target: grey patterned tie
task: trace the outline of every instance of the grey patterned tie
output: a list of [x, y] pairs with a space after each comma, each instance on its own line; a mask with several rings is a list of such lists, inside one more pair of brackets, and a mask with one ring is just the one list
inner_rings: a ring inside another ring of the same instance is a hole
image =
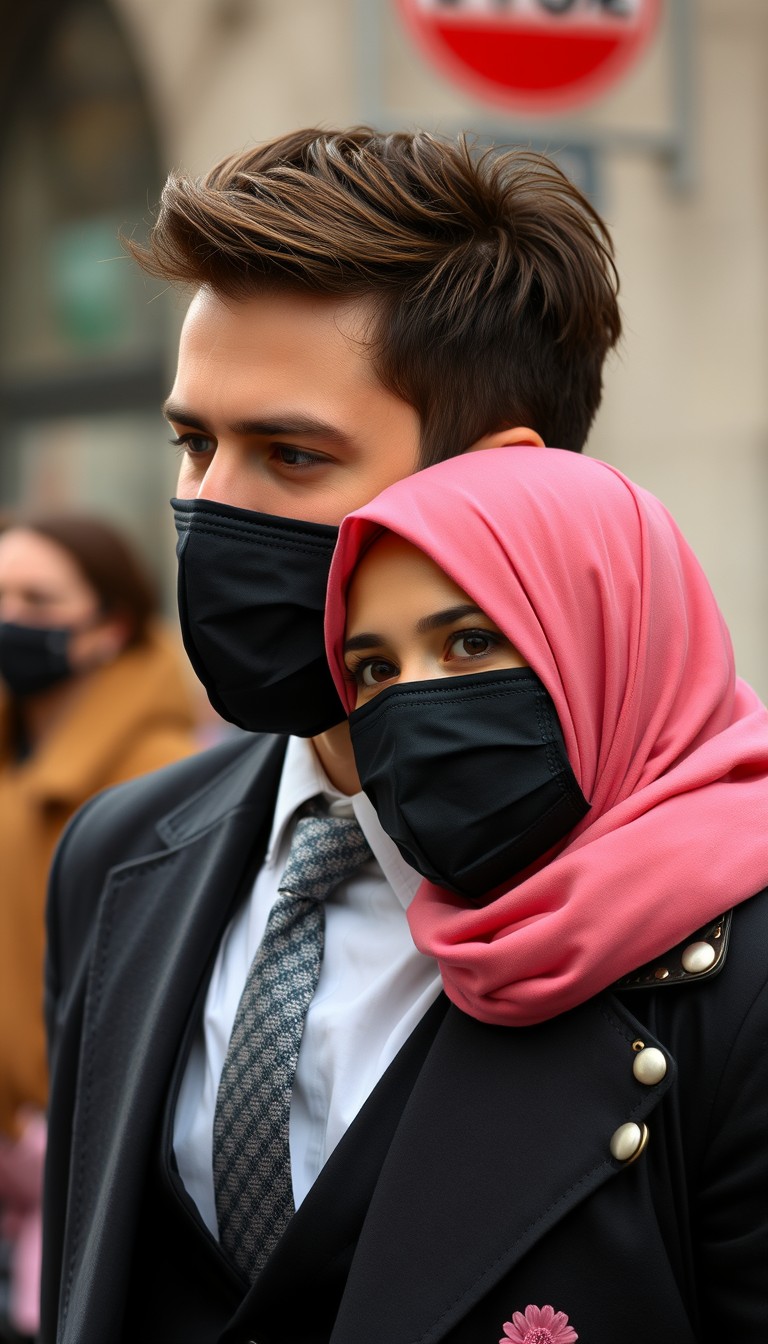
[[291, 1094], [305, 1017], [317, 985], [324, 944], [324, 898], [372, 855], [366, 840], [355, 819], [312, 815], [297, 822], [287, 863], [260, 947], [253, 960], [238, 1007], [219, 1086], [214, 1117], [213, 1162], [216, 1206], [221, 1244], [248, 1279], [254, 1281], [281, 1236], [294, 1211], [289, 1150], [289, 1123]]

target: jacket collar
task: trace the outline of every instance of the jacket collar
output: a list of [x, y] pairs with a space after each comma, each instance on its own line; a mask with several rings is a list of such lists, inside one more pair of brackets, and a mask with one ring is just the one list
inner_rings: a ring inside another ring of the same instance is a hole
[[692, 933], [672, 948], [618, 980], [612, 987], [616, 991], [646, 989], [668, 989], [681, 984], [710, 979], [722, 971], [727, 953], [733, 914], [732, 908]]
[[162, 816], [156, 823], [157, 832], [165, 844], [171, 847], [185, 844], [210, 831], [235, 811], [255, 809], [260, 817], [271, 816], [287, 744], [287, 738], [268, 735], [243, 734], [243, 742], [249, 742], [248, 749], [238, 753], [231, 763], [181, 803]]

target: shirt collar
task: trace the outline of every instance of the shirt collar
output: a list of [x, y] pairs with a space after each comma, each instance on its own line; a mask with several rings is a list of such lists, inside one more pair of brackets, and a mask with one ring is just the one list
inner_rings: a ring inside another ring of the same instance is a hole
[[405, 862], [394, 843], [382, 829], [372, 804], [362, 791], [350, 796], [341, 793], [328, 779], [309, 740], [291, 736], [289, 740], [277, 797], [272, 827], [264, 865], [274, 864], [289, 825], [300, 808], [319, 795], [325, 800], [331, 814], [345, 816], [354, 814], [386, 879], [404, 909], [408, 907], [422, 881], [421, 876]]

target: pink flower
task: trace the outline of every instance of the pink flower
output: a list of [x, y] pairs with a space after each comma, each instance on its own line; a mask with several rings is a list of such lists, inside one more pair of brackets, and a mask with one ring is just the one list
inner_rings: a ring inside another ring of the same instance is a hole
[[553, 1307], [548, 1304], [541, 1308], [529, 1304], [524, 1313], [514, 1312], [512, 1321], [503, 1324], [504, 1336], [498, 1344], [575, 1344], [578, 1338], [577, 1334], [568, 1323], [568, 1316], [562, 1312], [555, 1312]]

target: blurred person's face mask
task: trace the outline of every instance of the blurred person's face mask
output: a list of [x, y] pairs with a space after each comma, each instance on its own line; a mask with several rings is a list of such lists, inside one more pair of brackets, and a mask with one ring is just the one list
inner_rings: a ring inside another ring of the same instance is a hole
[[327, 577], [338, 532], [337, 527], [277, 517], [211, 501], [173, 499], [172, 504], [178, 536], [178, 605], [184, 647], [215, 711], [225, 719], [246, 730], [314, 736], [341, 722], [346, 716], [334, 686], [325, 653], [323, 627]]
[[41, 693], [68, 679], [73, 673], [69, 655], [70, 640], [77, 630], [69, 627], [47, 627], [26, 625], [10, 622], [0, 622], [0, 676], [14, 697], [21, 698]]

